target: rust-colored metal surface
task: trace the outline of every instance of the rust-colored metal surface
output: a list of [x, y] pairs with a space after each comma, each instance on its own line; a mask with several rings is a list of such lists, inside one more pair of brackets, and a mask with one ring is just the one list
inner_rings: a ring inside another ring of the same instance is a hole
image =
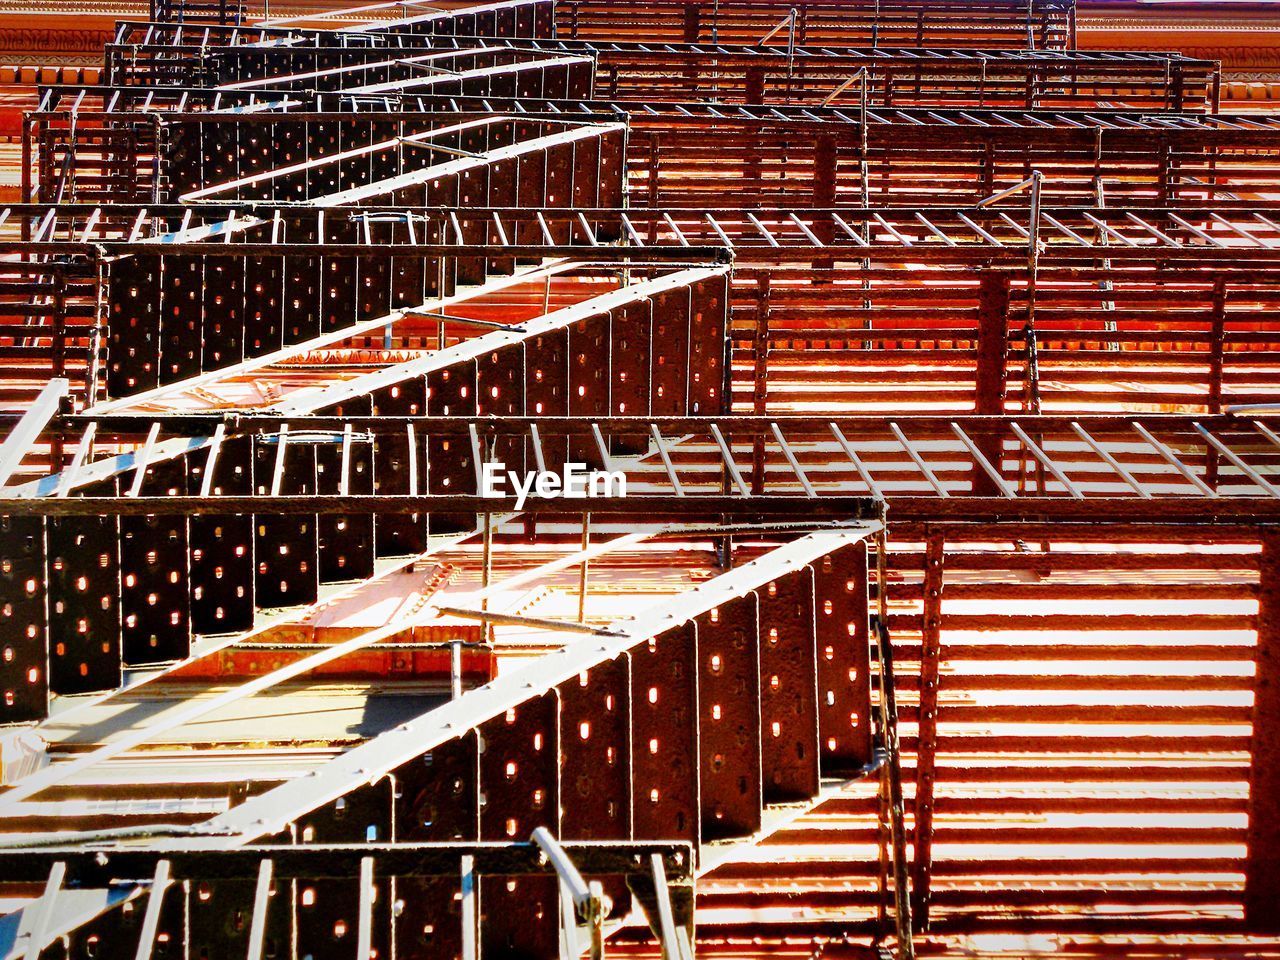
[[170, 2], [118, 27], [96, 83], [47, 86], [23, 121], [22, 199], [0, 213], [0, 780], [0, 957], [566, 958], [570, 957], [1259, 956], [1277, 952], [1277, 525], [1280, 521], [1280, 127], [1271, 114], [1224, 112], [1218, 64], [1177, 53], [1078, 50], [1074, 4], [975, 1], [388, 4], [274, 17], [238, 4]]

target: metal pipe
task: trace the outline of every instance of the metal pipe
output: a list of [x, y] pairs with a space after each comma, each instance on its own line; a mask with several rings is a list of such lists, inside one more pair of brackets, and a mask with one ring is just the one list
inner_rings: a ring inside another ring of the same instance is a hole
[[449, 642], [450, 652], [450, 673], [451, 699], [455, 700], [461, 697], [463, 692], [462, 675], [462, 641], [455, 640]]
[[590, 564], [588, 551], [590, 544], [590, 529], [591, 515], [589, 511], [583, 513], [582, 526], [581, 549], [584, 556], [579, 569], [579, 589], [578, 622], [585, 624], [588, 587], [589, 568]]
[[995, 193], [974, 204], [976, 208], [984, 208], [1025, 190], [1034, 184], [1038, 171], [1033, 171], [1032, 177]]
[[884, 773], [884, 786], [887, 790], [893, 851], [895, 922], [898, 945], [898, 960], [914, 960], [909, 879], [906, 849], [907, 845], [898, 738], [896, 698], [893, 679], [893, 663], [891, 641], [887, 628], [887, 539], [883, 529], [876, 533], [877, 616], [873, 626], [876, 632], [880, 677], [880, 712], [882, 740], [887, 757]]
[[[533, 831], [530, 839], [542, 851], [557, 873], [563, 893], [567, 896], [576, 912], [586, 923], [591, 937], [590, 956], [595, 960], [603, 959], [603, 927], [604, 905], [600, 885], [595, 883], [588, 885], [566, 852], [543, 825]], [[573, 918], [567, 915], [564, 919], [567, 928]], [[565, 933], [571, 936], [572, 930], [566, 929]]]
[[48, 847], [87, 845], [102, 841], [137, 838], [142, 839], [171, 836], [190, 836], [190, 826], [159, 824], [135, 826], [111, 828], [92, 831], [60, 832], [29, 836], [16, 835], [0, 838], [0, 849], [20, 849]]
[[1031, 413], [1038, 414], [1041, 408], [1039, 392], [1038, 341], [1035, 323], [1035, 315], [1040, 245], [1041, 193], [1043, 174], [1036, 169], [1031, 175], [1031, 206], [1029, 216], [1028, 257], [1028, 276], [1027, 285], [1028, 295], [1026, 329], [1027, 369], [1027, 404]]

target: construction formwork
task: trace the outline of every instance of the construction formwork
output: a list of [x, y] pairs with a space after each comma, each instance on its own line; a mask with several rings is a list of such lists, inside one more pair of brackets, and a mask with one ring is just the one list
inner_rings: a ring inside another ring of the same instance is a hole
[[[980, 935], [1027, 935], [1092, 956], [1154, 943], [1168, 956], [1277, 950], [1276, 665], [1280, 499], [1277, 154], [1274, 117], [1218, 114], [1218, 66], [1177, 54], [1076, 51], [1073, 6], [1045, 3], [516, 3], [439, 10], [398, 3], [258, 24], [242, 9], [158, 7], [151, 23], [123, 24], [105, 54], [104, 85], [46, 88], [24, 123], [25, 197], [0, 218], [4, 440], [0, 450], [0, 719], [7, 727], [0, 811], [0, 891], [18, 904], [0, 925], [0, 950], [27, 957], [452, 957], [937, 955], [985, 949]], [[568, 475], [576, 464], [599, 480], [580, 500], [512, 483], [536, 472]]]

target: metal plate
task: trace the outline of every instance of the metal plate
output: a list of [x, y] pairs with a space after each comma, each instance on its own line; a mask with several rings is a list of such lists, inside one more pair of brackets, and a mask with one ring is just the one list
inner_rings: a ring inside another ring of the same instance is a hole
[[[410, 488], [410, 448], [407, 430], [404, 435], [378, 435], [373, 444], [374, 491], [380, 494], [408, 493]], [[418, 514], [381, 516], [375, 519], [375, 547], [377, 556], [400, 556], [420, 553], [425, 547], [426, 517]], [[373, 416], [412, 416], [424, 414], [427, 405], [426, 381], [419, 376], [373, 393]], [[427, 438], [415, 436], [415, 448], [411, 454], [419, 459], [419, 490], [426, 489], [425, 473], [426, 461], [423, 457]]]
[[197, 256], [166, 256], [161, 258], [161, 286], [159, 382], [164, 384], [186, 379], [201, 372], [203, 298], [205, 283], [205, 258]]
[[[254, 622], [255, 598], [254, 547], [255, 543], [253, 517], [240, 515], [210, 515], [189, 517], [188, 528], [190, 550], [191, 608], [192, 631], [197, 634], [226, 634], [250, 629]], [[214, 465], [214, 477], [210, 491], [215, 495], [245, 495], [252, 491], [252, 441], [248, 438], [235, 438], [224, 442]], [[192, 459], [188, 489], [198, 493], [207, 465], [207, 456], [197, 453]]]
[[627, 840], [631, 835], [630, 705], [628, 660], [621, 658], [590, 671], [561, 686], [561, 729], [563, 738], [561, 776], [561, 838], [568, 840]]
[[[316, 515], [288, 516], [257, 515], [255, 519], [255, 597], [259, 608], [285, 607], [315, 602], [318, 590], [318, 525]], [[315, 450], [311, 444], [295, 444], [285, 445], [286, 459], [280, 489], [283, 495], [311, 493], [316, 490], [316, 471]], [[278, 444], [256, 441], [255, 446], [255, 489], [264, 493], [270, 490], [280, 448]]]
[[120, 685], [122, 663], [120, 593], [119, 520], [114, 517], [62, 517], [47, 520], [49, 614], [50, 620], [49, 680], [51, 692], [68, 694], [114, 689]]
[[19, 518], [0, 517], [0, 616], [0, 722], [13, 723], [43, 719], [47, 713], [48, 688], [46, 595], [43, 522], [37, 518]]
[[[520, 705], [481, 726], [481, 840], [526, 840], [536, 826], [546, 826], [558, 834], [560, 797], [558, 772], [559, 762], [558, 695], [554, 691]], [[484, 877], [480, 884], [481, 948], [484, 955], [517, 958], [539, 958], [554, 955], [556, 947], [556, 926], [542, 920], [557, 915], [557, 886], [554, 879], [539, 877]]]
[[786, 574], [758, 591], [763, 792], [766, 803], [800, 801], [816, 796], [819, 786], [819, 751], [813, 569], [806, 568]]
[[694, 758], [699, 757], [697, 631], [691, 623], [666, 632], [631, 651], [632, 757], [634, 837], [661, 837], [700, 843], [699, 792], [699, 768]]
[[397, 769], [395, 775], [397, 786], [396, 806], [397, 842], [435, 842], [475, 840], [479, 838], [479, 757], [477, 736], [474, 731], [428, 752]]
[[759, 631], [758, 600], [754, 593], [730, 600], [697, 619], [702, 836], [704, 841], [750, 835], [760, 829], [762, 812], [760, 670], [758, 653]]
[[[191, 629], [190, 619], [189, 550], [187, 518], [182, 516], [142, 516], [120, 518], [120, 549], [122, 644], [124, 663], [130, 665], [171, 661], [185, 658], [190, 651]], [[179, 459], [154, 465], [148, 469], [141, 491], [144, 496], [186, 489], [186, 460]]]
[[867, 549], [865, 543], [856, 543], [835, 551], [814, 564], [818, 664], [819, 724], [823, 775], [849, 774], [871, 760], [873, 740], [871, 697]]
[[107, 372], [107, 390], [111, 397], [126, 396], [153, 388], [159, 383], [159, 328], [158, 317], [160, 309], [159, 286], [160, 258], [132, 256], [113, 263], [108, 275], [109, 329], [109, 346]]

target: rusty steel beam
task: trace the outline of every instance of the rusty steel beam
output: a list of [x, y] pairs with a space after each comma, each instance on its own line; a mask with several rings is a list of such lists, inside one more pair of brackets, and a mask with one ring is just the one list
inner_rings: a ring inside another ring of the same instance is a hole
[[1274, 934], [1280, 931], [1280, 920], [1274, 908], [1280, 894], [1280, 774], [1280, 747], [1277, 743], [1277, 726], [1280, 721], [1280, 628], [1280, 534], [1271, 528], [1262, 536], [1259, 563], [1257, 678], [1251, 725], [1251, 761], [1249, 791], [1247, 853], [1244, 895], [1245, 921], [1251, 931]]
[[922, 644], [920, 658], [918, 724], [915, 771], [916, 780], [913, 801], [913, 853], [911, 877], [911, 922], [916, 931], [925, 932], [929, 929], [932, 885], [937, 740], [938, 730], [942, 613], [944, 570], [944, 540], [935, 534], [926, 543], [922, 620]]

